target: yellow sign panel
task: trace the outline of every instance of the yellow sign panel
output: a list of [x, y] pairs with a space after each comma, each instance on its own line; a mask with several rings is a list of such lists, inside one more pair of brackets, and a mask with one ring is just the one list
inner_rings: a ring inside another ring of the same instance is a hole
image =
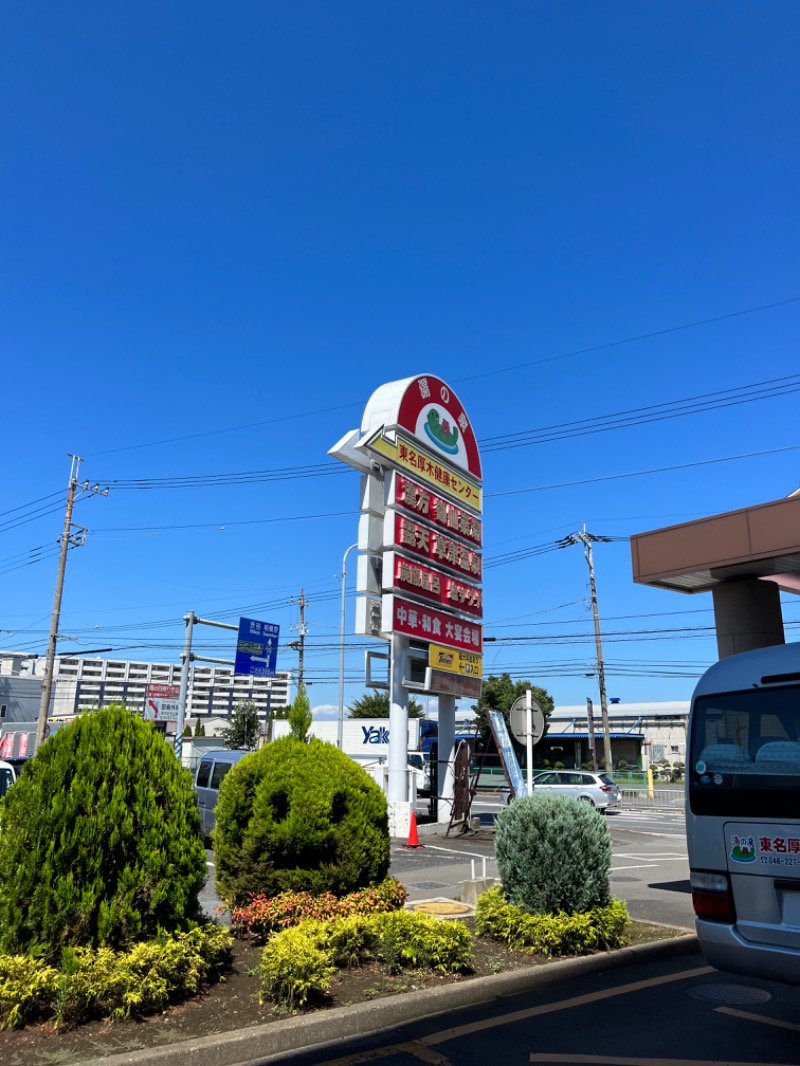
[[390, 461], [392, 465], [424, 481], [440, 493], [453, 498], [477, 513], [482, 512], [482, 491], [480, 486], [437, 458], [418, 444], [407, 440], [398, 435], [396, 442], [390, 440], [380, 431], [364, 444], [365, 447]]
[[481, 678], [483, 673], [482, 664], [482, 656], [437, 644], [431, 643], [429, 647], [429, 666], [434, 669], [442, 670], [470, 677]]

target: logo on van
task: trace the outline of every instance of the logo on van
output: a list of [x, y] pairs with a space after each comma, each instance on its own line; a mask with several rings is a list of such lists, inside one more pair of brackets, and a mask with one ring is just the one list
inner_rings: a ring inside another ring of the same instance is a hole
[[389, 730], [384, 727], [366, 727], [362, 726], [363, 738], [363, 744], [385, 744], [389, 742]]
[[753, 836], [743, 836], [731, 835], [731, 842], [730, 859], [739, 863], [747, 863], [756, 861], [756, 855], [755, 842]]

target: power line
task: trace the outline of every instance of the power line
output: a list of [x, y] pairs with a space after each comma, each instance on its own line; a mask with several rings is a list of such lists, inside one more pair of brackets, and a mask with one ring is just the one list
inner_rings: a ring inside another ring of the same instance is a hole
[[[800, 302], [800, 296], [796, 295], [787, 299], [640, 334], [527, 362], [454, 379], [453, 384], [516, 371], [545, 363], [591, 353], [692, 329], [774, 309]], [[89, 453], [90, 458], [98, 456], [146, 448], [260, 427], [355, 407], [363, 409], [367, 400], [363, 400], [313, 411], [282, 416], [250, 423], [210, 430]]]
[[604, 482], [692, 468], [800, 450], [800, 445], [794, 445], [736, 455], [696, 461], [649, 469], [595, 477], [559, 483], [552, 483], [548, 485], [501, 491], [492, 493], [485, 493], [486, 498], [491, 498], [529, 493]]

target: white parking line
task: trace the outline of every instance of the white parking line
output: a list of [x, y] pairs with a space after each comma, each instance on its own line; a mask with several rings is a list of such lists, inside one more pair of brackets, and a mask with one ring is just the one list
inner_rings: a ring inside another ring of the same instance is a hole
[[654, 868], [658, 866], [658, 863], [647, 863], [645, 864], [640, 864], [627, 866], [613, 867], [611, 868], [610, 872], [613, 873], [621, 870], [625, 870], [641, 868]]

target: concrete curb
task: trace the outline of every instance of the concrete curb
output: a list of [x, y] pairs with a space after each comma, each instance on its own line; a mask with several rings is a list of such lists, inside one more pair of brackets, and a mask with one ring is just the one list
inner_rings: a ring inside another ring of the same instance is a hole
[[697, 937], [690, 933], [682, 936], [591, 956], [559, 960], [526, 969], [475, 979], [441, 988], [397, 995], [351, 1007], [334, 1008], [275, 1022], [144, 1050], [114, 1055], [96, 1061], [105, 1066], [246, 1066], [276, 1054], [306, 1050], [333, 1043], [345, 1036], [349, 1038], [367, 1036], [410, 1022], [459, 1008], [478, 1004], [594, 973], [699, 952]]

